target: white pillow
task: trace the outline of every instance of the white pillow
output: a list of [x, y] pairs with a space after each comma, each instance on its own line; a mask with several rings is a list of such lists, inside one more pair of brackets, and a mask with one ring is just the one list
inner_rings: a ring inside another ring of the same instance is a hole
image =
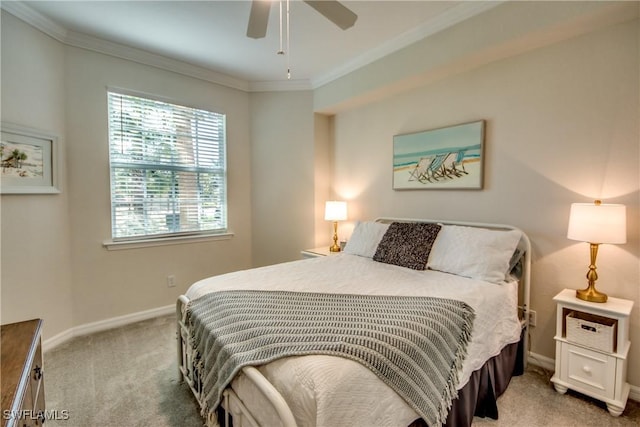
[[509, 266], [510, 260], [521, 238], [521, 232], [516, 230], [505, 231], [463, 226], [443, 225], [434, 243], [428, 259], [427, 268], [494, 283], [500, 283], [504, 282]]
[[346, 253], [371, 258], [375, 255], [378, 245], [390, 225], [376, 222], [360, 222], [356, 224], [353, 232], [344, 249], [344, 253]]

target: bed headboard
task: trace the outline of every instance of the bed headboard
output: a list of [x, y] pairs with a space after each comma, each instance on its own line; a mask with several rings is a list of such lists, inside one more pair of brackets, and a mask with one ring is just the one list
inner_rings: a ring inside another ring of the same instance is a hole
[[528, 355], [528, 333], [529, 321], [530, 299], [530, 283], [531, 261], [531, 242], [527, 235], [520, 229], [511, 225], [501, 224], [472, 222], [440, 220], [404, 218], [380, 217], [374, 221], [381, 223], [406, 222], [433, 223], [445, 225], [453, 225], [482, 228], [493, 230], [515, 230], [521, 232], [521, 237], [516, 250], [522, 253], [521, 258], [522, 272], [519, 281], [519, 313], [524, 333], [524, 361], [525, 367]]

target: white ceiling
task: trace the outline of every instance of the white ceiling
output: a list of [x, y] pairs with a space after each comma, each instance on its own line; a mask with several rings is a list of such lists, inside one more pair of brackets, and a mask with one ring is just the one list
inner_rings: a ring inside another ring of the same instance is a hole
[[316, 87], [442, 29], [496, 6], [501, 2], [437, 1], [376, 1], [368, 0], [341, 2], [359, 16], [353, 28], [343, 31], [302, 1], [291, 0], [289, 65], [291, 69], [291, 81], [287, 81], [287, 57], [275, 54], [279, 47], [279, 18], [277, 1], [272, 5], [267, 35], [264, 39], [251, 39], [245, 36], [250, 7], [250, 0], [221, 1], [2, 1], [2, 8], [42, 28], [54, 29], [58, 39], [91, 40], [93, 44], [104, 40], [196, 66], [251, 83], [260, 82], [305, 83], [312, 87]]

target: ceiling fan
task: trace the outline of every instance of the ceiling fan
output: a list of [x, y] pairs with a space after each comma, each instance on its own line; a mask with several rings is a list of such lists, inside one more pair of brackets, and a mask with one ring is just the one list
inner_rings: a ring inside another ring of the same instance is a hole
[[[357, 15], [349, 9], [336, 0], [305, 0], [303, 1], [340, 28], [345, 30], [353, 26], [357, 19]], [[250, 15], [247, 30], [247, 36], [254, 39], [264, 38], [266, 34], [269, 14], [271, 6], [271, 1], [257, 0], [252, 0]]]

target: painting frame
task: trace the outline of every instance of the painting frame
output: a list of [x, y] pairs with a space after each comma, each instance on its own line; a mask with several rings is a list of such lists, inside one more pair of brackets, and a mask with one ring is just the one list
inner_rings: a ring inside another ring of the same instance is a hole
[[484, 183], [484, 153], [486, 120], [477, 120], [411, 133], [395, 135], [393, 139], [393, 190], [482, 190]]
[[5, 122], [1, 122], [0, 155], [0, 194], [57, 194], [61, 192], [59, 177], [59, 154], [58, 137], [51, 133], [23, 126]]

